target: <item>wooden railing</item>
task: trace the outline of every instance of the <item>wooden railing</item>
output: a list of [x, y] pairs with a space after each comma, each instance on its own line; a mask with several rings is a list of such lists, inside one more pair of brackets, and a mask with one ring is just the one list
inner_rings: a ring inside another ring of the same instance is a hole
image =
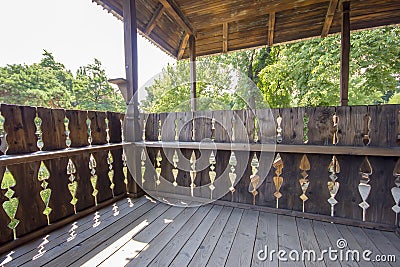
[[2, 130], [0, 165], [1, 188], [0, 193], [0, 243], [2, 251], [13, 246], [39, 229], [41, 234], [113, 202], [129, 193], [135, 196], [141, 192], [134, 182], [129, 172], [123, 155], [122, 134], [121, 123], [124, 115], [118, 113], [40, 108], [1, 104]]
[[[202, 188], [190, 196], [189, 190], [179, 192], [187, 195], [187, 199], [206, 196], [213, 199], [211, 183], [215, 187], [218, 179], [225, 180], [226, 193], [218, 202], [227, 205], [255, 204], [254, 208], [260, 207], [280, 213], [377, 228], [394, 229], [399, 228], [400, 174], [400, 105], [384, 105], [379, 106], [328, 107], [267, 109], [260, 110], [192, 112], [152, 114], [141, 114], [140, 121], [143, 126], [143, 141], [135, 142], [137, 149], [143, 149], [142, 156], [136, 159], [136, 166], [144, 166], [142, 174], [143, 181], [137, 180], [139, 185], [146, 191], [168, 196], [169, 192], [177, 192], [179, 186], [189, 188]], [[207, 158], [208, 166], [200, 170], [194, 163], [201, 157]], [[234, 181], [236, 176], [229, 173], [237, 173], [236, 181], [240, 181], [229, 190], [231, 177]], [[174, 156], [175, 152], [182, 152], [181, 158]]]

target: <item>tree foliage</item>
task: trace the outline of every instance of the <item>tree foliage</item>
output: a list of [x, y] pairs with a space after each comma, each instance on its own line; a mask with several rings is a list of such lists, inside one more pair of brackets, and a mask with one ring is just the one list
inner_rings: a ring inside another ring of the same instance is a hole
[[40, 62], [29, 65], [23, 64], [14, 64], [0, 67], [0, 102], [5, 103], [36, 106], [42, 106], [54, 108], [67, 108], [84, 109], [121, 111], [125, 111], [125, 105], [121, 95], [107, 82], [107, 77], [100, 61], [97, 60], [92, 64], [79, 68], [75, 78], [70, 70], [67, 70], [63, 64], [56, 61], [50, 52], [44, 50], [43, 56]]
[[[340, 83], [340, 36], [334, 35], [322, 39], [320, 38], [266, 48], [253, 49], [214, 56], [207, 58], [208, 62], [213, 62], [236, 69], [256, 84], [262, 93], [262, 97], [269, 103], [270, 107], [319, 106], [330, 106], [339, 105]], [[377, 29], [351, 33], [351, 40], [349, 99], [349, 105], [393, 103], [398, 103], [400, 86], [399, 82], [400, 74], [400, 27], [386, 27]], [[149, 112], [167, 111], [181, 102], [189, 102], [189, 86], [177, 86], [174, 81], [180, 85], [189, 83], [189, 73], [188, 62], [177, 62], [177, 67], [168, 66], [163, 72], [162, 76], [155, 80], [154, 84], [146, 88], [147, 96], [142, 103], [142, 109]], [[233, 91], [226, 91], [227, 85], [233, 87], [228, 83], [223, 86], [217, 85], [208, 94], [226, 103], [233, 109], [241, 109], [247, 107], [253, 95], [249, 94], [250, 83], [242, 77], [237, 83]], [[217, 73], [205, 72], [209, 80], [220, 80]], [[202, 96], [203, 88], [198, 88], [198, 96]]]

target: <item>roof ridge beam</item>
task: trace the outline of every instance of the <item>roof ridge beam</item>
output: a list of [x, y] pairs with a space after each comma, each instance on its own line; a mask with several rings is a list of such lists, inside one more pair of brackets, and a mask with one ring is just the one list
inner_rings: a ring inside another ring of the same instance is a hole
[[326, 37], [328, 34], [334, 17], [338, 4], [339, 1], [337, 0], [331, 0], [329, 4], [329, 5], [325, 19], [324, 25], [321, 33], [321, 37]]
[[144, 33], [147, 35], [149, 35], [152, 31], [156, 25], [157, 21], [160, 19], [163, 14], [165, 10], [165, 7], [161, 4], [159, 4], [157, 8], [153, 14], [150, 20], [145, 29]]
[[165, 8], [168, 12], [185, 31], [187, 33], [191, 35], [195, 35], [195, 34], [194, 30], [189, 21], [185, 16], [178, 6], [175, 2], [174, 0], [159, 0], [160, 2]]

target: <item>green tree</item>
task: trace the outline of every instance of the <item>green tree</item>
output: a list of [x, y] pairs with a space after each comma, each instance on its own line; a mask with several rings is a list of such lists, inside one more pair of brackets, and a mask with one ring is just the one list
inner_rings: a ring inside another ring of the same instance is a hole
[[87, 110], [117, 111], [121, 112], [125, 111], [125, 103], [121, 94], [117, 89], [113, 88], [109, 82], [105, 72], [100, 61], [94, 58], [94, 63], [79, 68], [76, 75], [73, 85], [74, 100], [72, 104], [75, 108]]
[[30, 65], [18, 64], [9, 65], [0, 68], [0, 101], [4, 103], [9, 103], [25, 105], [46, 106], [55, 108], [60, 107], [71, 107], [70, 103], [72, 86], [73, 75], [61, 64], [56, 62], [52, 54], [45, 51], [41, 62]]
[[[340, 37], [336, 35], [321, 39], [315, 39], [273, 47], [271, 53], [275, 55], [274, 60], [260, 72], [260, 80], [259, 85], [271, 107], [306, 106], [326, 106], [339, 104], [340, 72]], [[388, 99], [396, 92], [396, 77], [400, 72], [400, 27], [387, 27], [384, 28], [352, 33], [351, 38], [351, 51], [349, 93], [349, 104], [354, 105], [387, 103]]]

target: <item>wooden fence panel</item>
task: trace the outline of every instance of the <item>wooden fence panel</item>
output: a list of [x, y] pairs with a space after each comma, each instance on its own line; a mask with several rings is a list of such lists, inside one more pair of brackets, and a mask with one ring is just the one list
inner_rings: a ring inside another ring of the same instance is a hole
[[[111, 198], [112, 198], [112, 191], [110, 188], [110, 182], [108, 174], [109, 168], [107, 161], [108, 155], [108, 150], [93, 153], [94, 158], [96, 162], [95, 174], [97, 175], [97, 188], [98, 192], [97, 197], [97, 202], [100, 203]], [[101, 112], [89, 111], [88, 116], [91, 122], [90, 126], [91, 130], [92, 145], [102, 145], [107, 144], [107, 126], [106, 121], [107, 115], [105, 112]]]
[[[8, 168], [14, 177], [16, 185], [11, 189], [15, 191], [14, 197], [18, 197], [19, 203], [15, 218], [20, 221], [16, 229], [17, 236], [21, 236], [25, 234], [47, 225], [47, 219], [42, 213], [45, 208], [40, 196], [41, 187], [38, 178], [38, 173], [40, 162], [27, 163], [9, 166]], [[34, 121], [36, 114], [36, 109], [32, 107], [1, 104], [1, 112], [5, 119], [4, 128], [7, 135], [7, 142], [9, 146], [7, 154], [21, 154], [38, 151], [37, 143], [36, 128]]]

